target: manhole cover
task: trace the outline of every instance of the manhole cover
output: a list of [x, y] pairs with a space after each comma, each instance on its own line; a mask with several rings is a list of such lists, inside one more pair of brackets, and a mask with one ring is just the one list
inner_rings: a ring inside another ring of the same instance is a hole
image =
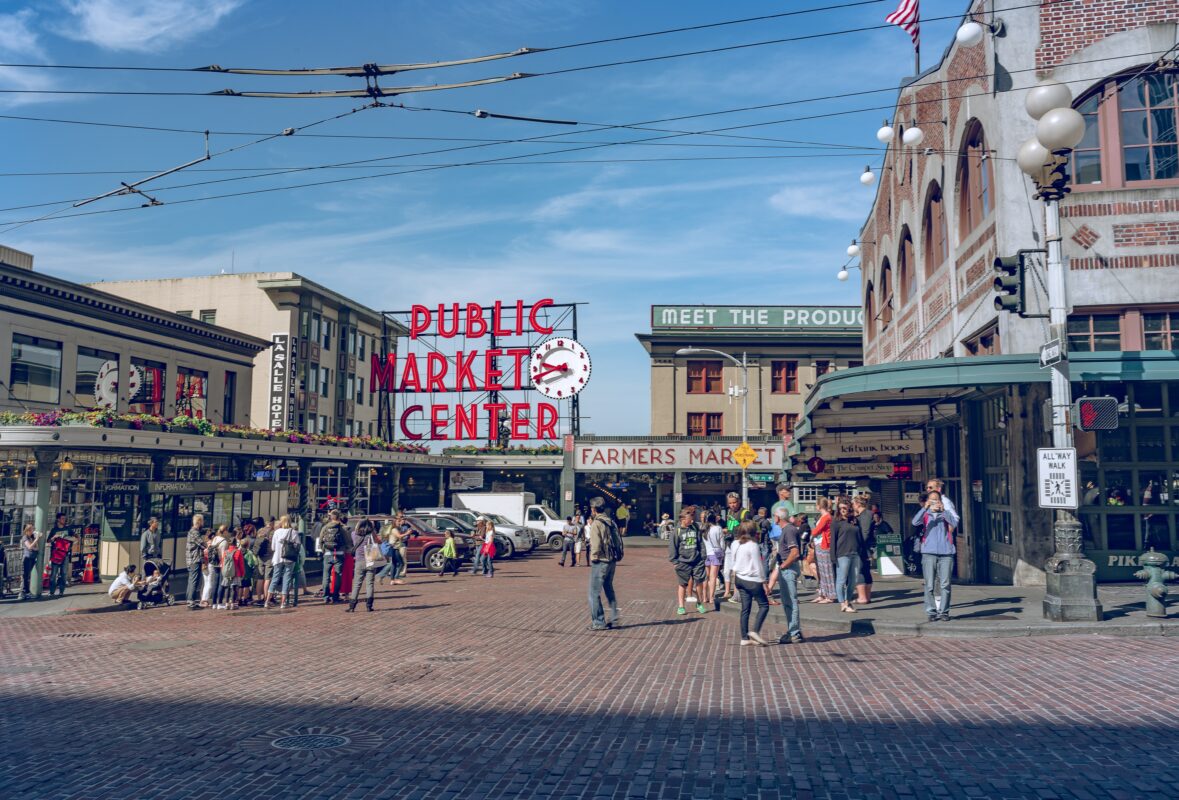
[[63, 633], [58, 635], [58, 638], [89, 638], [96, 635], [92, 633], [78, 632], [70, 632], [68, 633]]
[[431, 662], [444, 663], [461, 663], [470, 662], [474, 660], [472, 656], [452, 654], [445, 654], [443, 655], [430, 656], [424, 659]]
[[351, 740], [346, 736], [333, 734], [299, 734], [283, 736], [273, 740], [270, 744], [275, 748], [285, 750], [312, 751], [342, 747], [349, 744]]

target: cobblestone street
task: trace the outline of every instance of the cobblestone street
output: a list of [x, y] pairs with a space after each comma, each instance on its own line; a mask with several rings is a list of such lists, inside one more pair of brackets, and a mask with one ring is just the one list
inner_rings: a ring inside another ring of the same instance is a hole
[[293, 612], [154, 610], [0, 620], [1, 796], [28, 798], [266, 798], [643, 797], [678, 798], [1110, 797], [1179, 796], [1175, 715], [1179, 678], [1179, 639], [1077, 636], [991, 640], [914, 639], [818, 633], [802, 645], [740, 648], [735, 615], [673, 615], [673, 580], [661, 548], [631, 549], [617, 575], [624, 629], [599, 633], [587, 631], [586, 567], [560, 569], [549, 553], [501, 564], [493, 580], [464, 576], [443, 580], [417, 572], [405, 586], [381, 590], [374, 614], [306, 603]]

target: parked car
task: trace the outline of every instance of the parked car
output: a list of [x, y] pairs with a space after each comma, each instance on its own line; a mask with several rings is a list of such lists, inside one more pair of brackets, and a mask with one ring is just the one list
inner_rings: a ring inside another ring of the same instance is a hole
[[509, 559], [518, 553], [529, 553], [535, 548], [539, 540], [529, 529], [511, 523], [501, 517], [497, 519], [494, 514], [483, 514], [475, 510], [439, 507], [415, 509], [412, 513], [424, 515], [429, 514], [441, 514], [454, 519], [459, 519], [467, 523], [473, 529], [478, 516], [486, 516], [491, 519], [495, 526], [497, 547], [497, 554], [501, 553]]
[[[445, 560], [442, 555], [442, 548], [445, 542], [445, 534], [425, 519], [412, 515], [405, 515], [404, 519], [410, 527], [410, 533], [406, 543], [406, 558], [410, 567], [420, 567], [439, 574], [444, 566]], [[356, 515], [348, 517], [348, 525], [351, 530], [363, 519], [371, 520], [383, 537], [392, 532], [395, 522], [394, 515]], [[472, 557], [475, 549], [472, 537], [456, 532], [455, 537], [456, 552], [460, 561], [464, 561]]]
[[538, 503], [533, 492], [463, 492], [454, 494], [453, 502], [456, 507], [477, 510], [485, 514], [496, 514], [511, 524], [529, 528], [537, 532], [539, 542], [546, 542], [552, 550], [561, 550], [565, 520], [545, 503]]
[[[473, 524], [462, 518], [439, 511], [416, 509], [414, 515], [426, 520], [436, 528], [443, 531], [450, 529], [469, 537], [477, 551], [481, 543], [476, 543], [475, 529]], [[496, 559], [511, 558], [515, 551], [511, 539], [497, 532], [492, 535], [496, 546]]]

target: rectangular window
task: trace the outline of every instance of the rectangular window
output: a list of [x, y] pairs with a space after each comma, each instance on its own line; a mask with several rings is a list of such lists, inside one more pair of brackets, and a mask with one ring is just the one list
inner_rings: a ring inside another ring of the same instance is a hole
[[308, 369], [308, 374], [306, 382], [306, 388], [310, 391], [317, 391], [318, 389], [320, 380], [319, 375], [319, 366], [315, 364], [309, 364]]
[[688, 413], [688, 435], [693, 436], [718, 436], [723, 434], [723, 416], [719, 413]]
[[222, 422], [227, 425], [235, 424], [236, 383], [236, 372], [227, 370], [224, 375], [225, 381], [223, 400]]
[[330, 397], [330, 382], [331, 370], [328, 368], [320, 368], [320, 395], [324, 397]]
[[209, 373], [180, 366], [177, 373], [176, 391], [175, 398], [177, 415], [187, 415], [194, 418], [206, 418], [207, 414], [208, 378]]
[[826, 360], [817, 360], [815, 363], [816, 378], [825, 375], [831, 371], [831, 362]]
[[1116, 351], [1121, 349], [1119, 314], [1083, 314], [1070, 316], [1068, 320], [1068, 346], [1071, 351], [1080, 352]]
[[722, 394], [722, 381], [723, 365], [721, 361], [687, 361], [688, 389], [688, 394]]
[[347, 352], [353, 356], [357, 355], [357, 338], [356, 329], [350, 327], [348, 330], [348, 337]]
[[310, 332], [310, 338], [313, 342], [318, 343], [321, 335], [321, 318], [319, 314], [312, 313], [311, 317]]
[[772, 415], [772, 435], [776, 437], [782, 437], [793, 434], [799, 415], [796, 413], [776, 413]]
[[1144, 347], [1148, 350], [1179, 350], [1179, 311], [1147, 313], [1142, 314], [1144, 330]]
[[132, 358], [132, 369], [129, 374], [128, 396], [130, 412], [147, 414], [164, 415], [164, 390], [166, 374], [166, 367], [164, 363]]
[[366, 342], [368, 337], [359, 334], [358, 339], [358, 358], [363, 362], [366, 357]]
[[305, 310], [300, 312], [300, 334], [301, 338], [308, 338], [310, 334], [310, 315], [308, 311]]
[[191, 318], [193, 314], [193, 310], [180, 310], [176, 311], [177, 315], [189, 318]]
[[323, 434], [327, 432], [328, 423], [326, 415], [319, 415], [318, 420], [318, 433]]
[[772, 376], [772, 393], [781, 394], [795, 394], [799, 392], [798, 381], [798, 361], [775, 361], [771, 362]]
[[323, 321], [323, 331], [322, 346], [325, 351], [330, 351], [332, 338], [333, 325], [332, 321], [325, 318]]
[[371, 420], [368, 424], [368, 434], [370, 437], [374, 435], [374, 424]]
[[119, 354], [78, 346], [74, 396], [74, 401], [78, 406], [89, 407], [116, 408], [120, 383]]
[[356, 394], [356, 402], [358, 406], [364, 403], [365, 387], [365, 379], [361, 376], [358, 380], [358, 388]]
[[216, 309], [202, 309], [199, 313], [199, 320], [203, 323], [213, 325], [211, 324], [216, 324]]
[[33, 402], [60, 403], [60, 385], [62, 361], [62, 343], [46, 339], [13, 333], [12, 356], [7, 393], [13, 399]]

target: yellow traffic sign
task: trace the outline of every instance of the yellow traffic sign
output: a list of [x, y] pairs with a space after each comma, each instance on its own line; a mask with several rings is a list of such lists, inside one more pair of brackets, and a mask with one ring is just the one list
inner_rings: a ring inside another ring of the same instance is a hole
[[758, 460], [758, 455], [747, 442], [743, 442], [732, 454], [732, 460], [744, 470], [754, 463]]

